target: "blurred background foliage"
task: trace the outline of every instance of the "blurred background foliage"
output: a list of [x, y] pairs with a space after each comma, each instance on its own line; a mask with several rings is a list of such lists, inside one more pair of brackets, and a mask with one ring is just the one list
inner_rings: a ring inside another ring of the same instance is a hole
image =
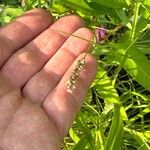
[[102, 29], [107, 33], [102, 38], [100, 34], [96, 35], [101, 39], [95, 39], [92, 41], [93, 49], [92, 53], [96, 56], [99, 66], [98, 72], [94, 82], [91, 86], [81, 110], [78, 114], [67, 136], [62, 143], [62, 149], [67, 150], [146, 150], [150, 150], [150, 68], [150, 0], [0, 0], [0, 25], [2, 26], [14, 19], [26, 11], [36, 7], [45, 9], [51, 12], [56, 20], [57, 19], [62, 16], [73, 13], [82, 17], [86, 23], [86, 26], [93, 30], [94, 33], [97, 28], [99, 33], [101, 33]]

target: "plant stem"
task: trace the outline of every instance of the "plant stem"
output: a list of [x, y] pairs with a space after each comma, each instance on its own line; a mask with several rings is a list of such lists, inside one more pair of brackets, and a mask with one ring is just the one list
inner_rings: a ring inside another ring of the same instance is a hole
[[136, 26], [137, 26], [138, 18], [139, 9], [140, 5], [139, 0], [136, 0], [134, 11], [134, 19], [132, 28], [131, 37], [131, 41], [133, 41], [135, 36]]
[[41, 8], [41, 0], [38, 0], [38, 7]]

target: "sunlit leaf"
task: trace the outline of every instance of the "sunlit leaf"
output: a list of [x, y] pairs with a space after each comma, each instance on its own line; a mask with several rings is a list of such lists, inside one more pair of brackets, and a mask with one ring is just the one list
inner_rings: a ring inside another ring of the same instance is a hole
[[[141, 85], [147, 89], [150, 89], [150, 71], [149, 66], [150, 68], [150, 62], [147, 58], [142, 52], [135, 48], [130, 48], [128, 51], [127, 56], [125, 56], [124, 50], [123, 49], [119, 49], [109, 55], [110, 56], [109, 59], [113, 60], [111, 61], [115, 60], [120, 63], [123, 67], [133, 78], [135, 80], [141, 84]], [[124, 58], [125, 57], [127, 57], [125, 63], [122, 64], [122, 61]]]
[[112, 8], [120, 8], [124, 6], [126, 6], [130, 4], [130, 1], [128, 0], [129, 1], [125, 0], [127, 1], [123, 0], [106, 0], [108, 1], [104, 0], [90, 0], [90, 2], [94, 2], [98, 4]]
[[94, 85], [95, 83], [95, 86], [94, 86], [97, 91], [104, 99], [105, 100], [109, 103], [120, 103], [119, 97], [116, 90], [115, 90], [114, 86], [113, 86], [111, 81], [107, 75], [107, 74], [105, 70], [101, 68], [98, 72], [96, 78], [96, 79], [93, 84]]

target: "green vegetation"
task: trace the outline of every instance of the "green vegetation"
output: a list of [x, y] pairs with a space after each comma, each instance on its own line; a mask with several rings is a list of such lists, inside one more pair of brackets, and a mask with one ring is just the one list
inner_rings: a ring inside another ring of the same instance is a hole
[[81, 16], [85, 21], [87, 26], [94, 31], [96, 27], [102, 27], [107, 29], [107, 34], [102, 43], [97, 43], [95, 39], [92, 41], [93, 45], [93, 53], [97, 58], [99, 66], [97, 75], [89, 91], [84, 104], [67, 136], [62, 144], [63, 150], [145, 150], [150, 150], [150, 62], [149, 58], [150, 54], [150, 0], [21, 0], [2, 0], [2, 3], [0, 0], [0, 24], [2, 26], [24, 12], [35, 7], [41, 7], [51, 11], [54, 17], [57, 18], [69, 13], [75, 13]]

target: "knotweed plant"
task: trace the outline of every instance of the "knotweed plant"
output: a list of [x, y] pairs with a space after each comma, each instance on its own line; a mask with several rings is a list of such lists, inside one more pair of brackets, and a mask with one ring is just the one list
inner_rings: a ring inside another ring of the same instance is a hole
[[[89, 47], [86, 51], [85, 56], [84, 54], [83, 58], [79, 59], [76, 63], [71, 74], [69, 79], [66, 84], [67, 88], [67, 92], [72, 93], [73, 91], [74, 88], [75, 90], [77, 80], [80, 75], [80, 73], [83, 68], [85, 63], [86, 55], [87, 55], [89, 51]], [[103, 44], [106, 39], [106, 34], [107, 30], [103, 27], [95, 27], [95, 36], [96, 43], [102, 44]], [[86, 39], [77, 36], [72, 34], [71, 36], [76, 36], [74, 37], [80, 38], [84, 40], [86, 40]], [[56, 30], [62, 33], [68, 34], [70, 33], [65, 33], [67, 32]], [[89, 42], [93, 44], [94, 43], [95, 43], [94, 41], [89, 41], [87, 40]]]
[[[74, 88], [75, 90], [77, 80], [80, 75], [80, 73], [83, 68], [85, 63], [85, 59], [87, 54], [89, 51], [89, 49], [88, 49], [85, 54], [85, 56], [76, 62], [75, 67], [74, 67], [69, 79], [66, 84], [67, 88], [67, 92], [72, 93], [73, 91]], [[97, 44], [102, 44], [106, 41], [104, 40], [107, 40], [110, 35], [111, 32], [111, 34], [116, 32], [119, 28], [120, 30], [120, 25], [119, 27], [117, 26], [116, 28], [110, 31], [106, 29], [103, 27], [92, 27], [95, 28], [95, 40], [92, 41], [87, 41], [93, 44], [95, 43], [94, 41], [96, 41], [96, 44], [99, 43]], [[84, 40], [87, 40], [85, 39], [72, 34], [71, 36], [74, 36], [80, 38]], [[65, 33], [67, 32], [56, 30], [62, 33], [68, 34], [70, 33]], [[107, 32], [109, 33], [107, 36]]]

